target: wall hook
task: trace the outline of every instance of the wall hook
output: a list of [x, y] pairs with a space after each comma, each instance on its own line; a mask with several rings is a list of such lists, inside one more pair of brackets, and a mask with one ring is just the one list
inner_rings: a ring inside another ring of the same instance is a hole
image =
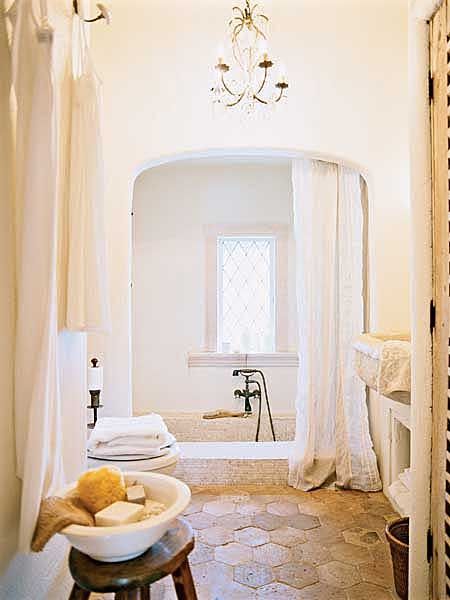
[[[99, 10], [99, 14], [95, 17], [91, 19], [83, 19], [84, 23], [85, 22], [91, 23], [105, 18], [107, 24], [110, 24], [111, 18], [111, 13], [109, 9], [105, 4], [101, 3], [97, 3], [96, 5]], [[77, 15], [79, 14], [78, 5], [78, 0], [73, 0], [73, 7], [74, 11]]]

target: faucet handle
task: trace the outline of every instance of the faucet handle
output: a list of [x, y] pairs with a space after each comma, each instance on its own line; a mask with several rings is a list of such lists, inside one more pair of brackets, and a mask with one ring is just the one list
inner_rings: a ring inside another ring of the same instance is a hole
[[236, 389], [235, 391], [234, 389], [234, 397], [236, 398], [240, 398], [243, 394], [241, 390], [240, 389]]

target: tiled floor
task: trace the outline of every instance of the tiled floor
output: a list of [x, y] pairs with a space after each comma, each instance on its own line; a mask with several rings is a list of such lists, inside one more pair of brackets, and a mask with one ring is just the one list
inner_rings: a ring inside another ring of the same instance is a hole
[[[190, 560], [199, 600], [388, 600], [394, 599], [390, 557], [384, 534], [386, 521], [396, 516], [386, 498], [380, 493], [365, 494], [360, 492], [321, 490], [305, 493], [286, 487], [249, 486], [229, 487], [194, 487], [192, 501], [185, 515], [196, 532], [196, 547], [191, 555]], [[175, 596], [171, 582], [167, 579], [152, 588], [152, 600], [173, 600]]]

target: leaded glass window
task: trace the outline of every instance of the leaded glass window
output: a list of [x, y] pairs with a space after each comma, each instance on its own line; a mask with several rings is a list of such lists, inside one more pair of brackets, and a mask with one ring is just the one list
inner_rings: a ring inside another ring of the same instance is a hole
[[220, 236], [217, 240], [218, 289], [217, 306], [217, 317], [218, 351], [261, 352], [275, 352], [275, 266], [276, 240], [275, 236], [245, 236]]

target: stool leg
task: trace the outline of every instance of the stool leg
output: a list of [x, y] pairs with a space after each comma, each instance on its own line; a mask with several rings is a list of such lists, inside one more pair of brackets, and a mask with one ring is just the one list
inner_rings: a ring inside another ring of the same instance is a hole
[[136, 588], [132, 590], [126, 590], [118, 592], [115, 593], [115, 600], [139, 600], [140, 596], [139, 592], [139, 588]]
[[178, 600], [198, 600], [188, 560], [186, 559], [172, 574]]
[[139, 591], [140, 591], [140, 600], [151, 600], [151, 595], [150, 586], [144, 586], [146, 587], [141, 587]]
[[90, 594], [90, 592], [81, 588], [75, 583], [72, 589], [70, 596], [69, 595], [69, 600], [89, 600]]

